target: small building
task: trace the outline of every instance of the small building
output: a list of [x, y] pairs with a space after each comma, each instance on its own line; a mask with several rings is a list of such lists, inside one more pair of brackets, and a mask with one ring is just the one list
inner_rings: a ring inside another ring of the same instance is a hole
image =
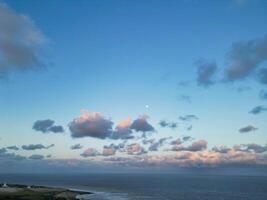
[[8, 187], [6, 183], [5, 182], [2, 186], [3, 188], [7, 188]]

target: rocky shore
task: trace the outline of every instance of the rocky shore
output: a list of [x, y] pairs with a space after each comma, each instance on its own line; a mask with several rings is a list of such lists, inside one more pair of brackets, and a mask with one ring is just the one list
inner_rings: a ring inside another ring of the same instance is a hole
[[48, 187], [38, 186], [31, 186], [12, 184], [7, 184], [9, 185], [2, 183], [4, 184], [0, 184], [0, 200], [76, 200], [78, 195], [87, 194], [92, 194], [89, 192], [85, 192], [77, 191], [61, 188]]

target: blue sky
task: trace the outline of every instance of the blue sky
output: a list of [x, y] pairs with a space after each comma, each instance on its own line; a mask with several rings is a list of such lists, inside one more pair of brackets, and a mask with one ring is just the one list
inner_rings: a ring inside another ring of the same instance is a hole
[[[31, 53], [38, 56], [39, 64], [24, 67], [10, 64], [0, 66], [5, 70], [0, 81], [1, 96], [0, 101], [0, 147], [19, 146], [33, 144], [56, 145], [51, 148], [32, 151], [18, 150], [16, 154], [27, 157], [34, 154], [47, 155], [51, 154], [53, 159], [86, 159], [79, 155], [88, 148], [93, 148], [101, 152], [104, 144], [119, 143], [124, 140], [100, 139], [92, 136], [87, 131], [82, 138], [73, 138], [74, 133], [69, 129], [70, 123], [81, 115], [81, 110], [87, 110], [91, 113], [99, 111], [104, 118], [113, 122], [113, 129], [121, 120], [131, 117], [133, 121], [144, 114], [150, 117], [144, 120], [156, 129], [146, 137], [158, 140], [164, 137], [180, 138], [191, 135], [195, 141], [204, 140], [208, 143], [205, 151], [209, 151], [215, 146], [224, 145], [229, 147], [254, 143], [265, 147], [267, 139], [266, 112], [265, 113], [266, 100], [259, 98], [259, 92], [266, 89], [266, 83], [260, 82], [258, 76], [266, 65], [266, 38], [267, 2], [258, 0], [199, 1], [195, 0], [173, 1], [63, 1], [1, 1], [2, 11], [8, 10], [7, 15], [14, 15], [21, 24], [26, 23], [21, 15], [27, 16], [30, 21], [29, 33], [38, 32], [38, 38], [44, 41], [30, 44]], [[236, 60], [244, 64], [242, 51], [246, 56], [258, 59], [248, 74], [233, 80], [225, 80], [225, 72]], [[43, 133], [32, 128], [35, 121], [50, 119], [64, 128], [64, 133]], [[175, 129], [161, 127], [158, 123], [162, 120], [179, 123]], [[142, 136], [133, 129], [135, 139], [127, 139], [127, 144], [136, 143], [141, 144]], [[201, 75], [198, 70], [203, 66], [209, 83], [196, 81]], [[195, 115], [199, 119], [184, 123], [178, 117], [186, 115]], [[164, 155], [169, 147], [168, 143], [156, 152], [147, 152], [146, 157], [151, 154]], [[240, 133], [239, 129], [253, 125], [257, 130]], [[77, 151], [71, 150], [69, 146], [80, 143], [84, 148]], [[254, 114], [248, 112], [257, 106], [262, 106], [262, 112]], [[5, 48], [0, 46], [0, 60], [5, 58]], [[234, 45], [240, 42], [244, 44], [240, 53]], [[207, 75], [209, 69], [217, 71]], [[186, 82], [186, 86], [181, 86], [180, 82]], [[5, 23], [13, 23], [6, 18]], [[192, 131], [187, 129], [192, 124]], [[18, 40], [23, 36], [17, 34]], [[4, 23], [0, 21], [0, 29]], [[5, 37], [2, 41], [8, 41]]]

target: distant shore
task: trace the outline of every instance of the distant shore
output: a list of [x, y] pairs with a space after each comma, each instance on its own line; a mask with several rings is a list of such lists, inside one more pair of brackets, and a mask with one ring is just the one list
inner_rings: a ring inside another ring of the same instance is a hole
[[89, 194], [93, 194], [90, 192], [82, 191], [63, 188], [55, 187], [38, 186], [34, 185], [29, 185], [11, 184], [7, 184], [3, 183], [1, 184], [0, 185], [0, 200], [26, 200], [24, 199], [31, 200], [74, 200], [79, 199], [78, 196], [80, 195]]

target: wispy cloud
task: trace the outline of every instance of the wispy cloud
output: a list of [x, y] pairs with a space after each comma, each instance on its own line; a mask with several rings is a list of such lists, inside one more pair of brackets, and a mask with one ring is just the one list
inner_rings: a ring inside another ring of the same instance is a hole
[[0, 2], [0, 49], [1, 53], [0, 66], [0, 79], [6, 77], [10, 72], [15, 71], [21, 71], [32, 70], [40, 68], [44, 65], [40, 58], [40, 49], [43, 45], [47, 39], [39, 29], [35, 25], [31, 19], [27, 15], [20, 14], [11, 9], [6, 5]]
[[256, 115], [261, 113], [267, 111], [267, 108], [263, 106], [257, 106], [253, 108], [249, 113]]
[[196, 62], [197, 68], [197, 81], [198, 85], [206, 87], [211, 85], [214, 84], [215, 80], [214, 81], [216, 71], [217, 73], [218, 68], [216, 63], [215, 62], [207, 61], [202, 59]]
[[224, 76], [226, 81], [234, 81], [242, 79], [247, 77], [251, 75], [255, 70], [257, 68], [265, 61], [267, 60], [267, 35], [264, 36], [264, 37], [251, 40], [247, 41], [242, 41], [233, 43], [230, 49], [227, 53], [227, 58], [228, 66], [225, 70]]
[[31, 150], [44, 149], [48, 149], [55, 146], [54, 144], [48, 145], [49, 146], [45, 146], [42, 144], [31, 144], [29, 145], [22, 145], [22, 149], [25, 150]]

